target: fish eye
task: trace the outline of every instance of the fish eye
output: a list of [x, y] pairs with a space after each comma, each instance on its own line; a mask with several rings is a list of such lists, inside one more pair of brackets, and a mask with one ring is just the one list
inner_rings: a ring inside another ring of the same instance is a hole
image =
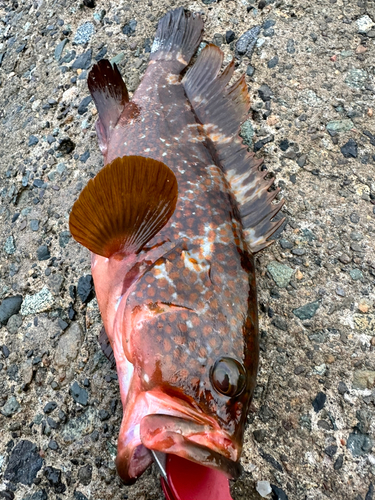
[[211, 381], [216, 391], [226, 396], [231, 397], [239, 395], [244, 390], [246, 383], [246, 369], [242, 364], [235, 359], [227, 357], [222, 357], [217, 359], [211, 371]]

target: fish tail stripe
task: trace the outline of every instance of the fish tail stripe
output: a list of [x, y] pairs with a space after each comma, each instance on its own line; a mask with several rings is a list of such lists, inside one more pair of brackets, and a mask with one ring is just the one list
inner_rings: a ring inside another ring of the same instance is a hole
[[125, 257], [132, 253], [136, 253], [162, 229], [171, 217], [176, 207], [178, 191], [177, 180], [172, 171], [164, 164], [155, 160], [138, 156], [129, 156], [116, 159], [101, 170], [94, 179], [90, 180], [73, 206], [69, 221], [70, 232], [76, 240], [95, 254], [109, 258], [115, 255]]
[[222, 51], [214, 45], [210, 44], [203, 49], [196, 62], [188, 71], [182, 81], [187, 95], [198, 119], [202, 124], [207, 137], [214, 144], [218, 160], [237, 203], [243, 226], [245, 239], [250, 250], [254, 253], [271, 244], [268, 239], [279, 228], [283, 221], [271, 221], [282, 207], [283, 203], [273, 203], [278, 191], [270, 195], [269, 189], [272, 188], [273, 180], [265, 179], [266, 173], [258, 169], [264, 160], [255, 158], [254, 154], [248, 152], [246, 147], [242, 144], [238, 135], [241, 123], [246, 119], [250, 104], [250, 100], [244, 75], [231, 85], [228, 84], [233, 74], [234, 66], [233, 61], [220, 73], [223, 57]]
[[128, 91], [119, 71], [116, 64], [112, 65], [107, 59], [103, 59], [96, 63], [88, 74], [88, 86], [93, 99], [99, 114], [99, 121], [101, 125], [99, 127], [100, 135], [104, 142], [109, 139], [108, 134], [110, 129], [115, 126], [125, 106], [129, 101]]
[[173, 61], [177, 73], [183, 70], [189, 63], [201, 40], [203, 31], [203, 22], [199, 14], [192, 14], [183, 8], [179, 8], [167, 13], [159, 22], [158, 27], [152, 47], [150, 59], [155, 61], [158, 60]]

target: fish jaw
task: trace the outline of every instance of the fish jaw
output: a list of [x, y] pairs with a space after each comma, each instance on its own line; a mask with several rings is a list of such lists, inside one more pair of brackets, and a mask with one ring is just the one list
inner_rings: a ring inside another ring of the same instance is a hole
[[155, 389], [150, 391], [140, 393], [130, 405], [131, 392], [128, 396], [118, 440], [118, 451], [116, 461], [117, 471], [124, 482], [129, 484], [135, 481], [153, 461], [150, 450], [176, 455], [204, 466], [219, 470], [229, 478], [236, 478], [240, 475], [241, 469], [239, 461], [242, 446], [226, 432], [220, 428], [217, 422], [212, 418], [195, 409], [183, 400], [169, 396], [160, 389]]

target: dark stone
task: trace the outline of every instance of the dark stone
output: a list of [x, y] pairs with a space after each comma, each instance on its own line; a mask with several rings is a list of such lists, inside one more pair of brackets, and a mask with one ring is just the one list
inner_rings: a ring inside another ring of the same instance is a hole
[[294, 370], [294, 373], [295, 375], [299, 375], [305, 372], [306, 370], [304, 366], [302, 365], [297, 366]]
[[79, 278], [77, 288], [77, 293], [79, 297], [83, 303], [87, 303], [91, 298], [93, 295], [94, 290], [93, 279], [91, 275], [87, 275]]
[[86, 163], [87, 160], [90, 156], [90, 154], [89, 150], [86, 150], [80, 157], [79, 159], [82, 163]]
[[285, 319], [279, 316], [275, 316], [271, 324], [275, 326], [277, 328], [283, 331], [288, 331], [288, 328], [287, 323]]
[[270, 100], [273, 96], [273, 93], [269, 86], [265, 84], [264, 84], [258, 89], [258, 93], [261, 99], [265, 102], [270, 101]]
[[274, 136], [272, 135], [256, 142], [254, 145], [254, 152], [256, 152], [260, 150], [263, 146], [269, 143], [274, 141]]
[[37, 252], [37, 257], [39, 261], [49, 260], [51, 256], [48, 248], [46, 245], [42, 245], [38, 247]]
[[15, 496], [16, 495], [12, 492], [14, 491], [7, 490], [3, 490], [1, 491], [0, 492], [0, 498], [2, 498], [6, 500], [13, 500]]
[[288, 497], [284, 491], [280, 488], [275, 485], [271, 484], [272, 492], [272, 500], [288, 500]]
[[235, 38], [235, 32], [231, 30], [228, 30], [225, 35], [225, 39], [227, 44], [231, 43]]
[[[108, 48], [104, 47], [103, 48], [102, 47], [96, 56], [95, 55], [95, 60], [98, 61], [104, 58], [104, 57], [107, 53], [107, 49]], [[150, 50], [148, 51], [149, 53], [150, 51]], [[147, 50], [145, 50], [146, 51], [147, 53]]]
[[372, 483], [370, 483], [369, 488], [366, 494], [365, 499], [366, 500], [373, 500], [374, 494], [374, 487]]
[[320, 301], [316, 301], [311, 303], [305, 304], [305, 305], [293, 310], [293, 314], [301, 320], [303, 321], [309, 319], [310, 319], [314, 316], [320, 305]]
[[295, 43], [293, 39], [289, 39], [287, 43], [287, 52], [290, 54], [294, 54], [296, 52], [295, 47]]
[[9, 318], [20, 311], [21, 306], [23, 299], [22, 295], [18, 295], [6, 298], [1, 302], [0, 309], [0, 323], [4, 325], [6, 324]]
[[240, 56], [245, 55], [251, 59], [261, 28], [260, 26], [255, 26], [249, 30], [242, 35], [239, 39], [236, 44], [236, 53]]
[[267, 66], [270, 69], [274, 68], [274, 67], [278, 64], [279, 60], [278, 56], [274, 56], [271, 60], [268, 61]]
[[280, 246], [284, 249], [289, 249], [293, 248], [293, 243], [285, 239], [280, 239], [279, 244], [280, 242]]
[[333, 427], [327, 421], [323, 420], [319, 420], [317, 423], [317, 425], [318, 427], [327, 431], [333, 430], [332, 429]]
[[21, 483], [25, 485], [31, 486], [43, 464], [43, 461], [39, 454], [37, 446], [33, 443], [27, 440], [21, 440], [13, 449], [9, 459], [9, 462], [6, 470], [4, 474], [4, 479], [12, 482], [16, 484]]
[[54, 490], [57, 493], [62, 493], [66, 490], [66, 486], [61, 482], [61, 470], [57, 469], [53, 467], [49, 466], [44, 469], [44, 474], [50, 485]]
[[338, 470], [342, 468], [343, 464], [344, 455], [339, 455], [334, 464], [334, 470]]
[[315, 412], [318, 413], [324, 407], [326, 400], [326, 394], [320, 391], [312, 402], [312, 406], [313, 406]]
[[249, 64], [247, 67], [246, 71], [246, 75], [250, 77], [252, 77], [253, 76], [255, 72], [255, 68]]
[[363, 133], [366, 136], [370, 139], [370, 144], [373, 146], [375, 146], [375, 137], [370, 131], [364, 130]]
[[306, 155], [301, 155], [297, 160], [297, 162], [298, 166], [302, 168], [304, 167], [306, 163], [307, 157]]
[[81, 102], [78, 107], [78, 114], [82, 115], [87, 112], [88, 108], [88, 104], [92, 101], [92, 97], [89, 95], [90, 96], [86, 96]]
[[338, 391], [340, 395], [343, 395], [348, 392], [348, 388], [344, 382], [340, 381], [338, 385]]
[[347, 143], [340, 148], [341, 151], [344, 157], [347, 158], [351, 157], [356, 158], [358, 154], [358, 147], [356, 142], [354, 139], [350, 139]]
[[92, 50], [90, 48], [89, 50], [78, 56], [71, 66], [74, 69], [89, 69], [91, 65], [92, 54]]
[[43, 180], [39, 179], [35, 179], [33, 182], [33, 186], [38, 188], [42, 188], [44, 185], [44, 184]]
[[272, 465], [274, 468], [280, 472], [283, 472], [283, 469], [280, 463], [273, 457], [269, 454], [265, 452], [264, 452], [260, 447], [259, 452], [262, 458]]
[[83, 0], [83, 4], [87, 7], [91, 8], [95, 8], [95, 0]]
[[79, 386], [78, 382], [74, 382], [70, 389], [70, 393], [75, 401], [80, 404], [84, 406], [86, 406], [88, 401], [88, 393], [86, 390]]
[[335, 445], [330, 445], [324, 450], [326, 454], [327, 455], [331, 458], [336, 454], [338, 447]]
[[287, 139], [283, 139], [279, 144], [279, 148], [283, 151], [285, 152], [289, 147], [290, 145], [288, 140]]
[[45, 414], [49, 414], [53, 412], [57, 407], [57, 403], [53, 401], [51, 401], [46, 404], [43, 410]]
[[75, 143], [69, 138], [65, 138], [61, 140], [57, 149], [64, 155], [71, 153], [75, 148]]
[[265, 440], [267, 433], [265, 429], [259, 429], [254, 431], [253, 430], [253, 435], [255, 440], [258, 442], [262, 442]]
[[54, 440], [50, 440], [48, 446], [48, 448], [54, 451], [56, 451], [60, 448], [59, 447], [58, 443]]
[[267, 20], [266, 20], [263, 25], [263, 29], [266, 30], [275, 25], [276, 23], [276, 21], [271, 19]]
[[92, 465], [88, 464], [83, 467], [80, 468], [78, 472], [78, 478], [79, 482], [85, 486], [87, 486], [90, 484], [92, 477]]
[[263, 31], [263, 35], [266, 37], [270, 37], [274, 36], [275, 32], [276, 31], [272, 28], [270, 28], [268, 29]]
[[355, 429], [355, 431], [348, 436], [347, 443], [347, 447], [350, 451], [353, 456], [363, 456], [370, 452], [373, 446], [371, 438], [367, 435], [362, 433]]
[[349, 217], [351, 222], [355, 224], [359, 223], [360, 219], [360, 217], [358, 213], [354, 212], [352, 213], [351, 213]]
[[36, 136], [32, 135], [30, 137], [29, 135], [28, 145], [29, 147], [34, 146], [37, 144], [38, 144], [39, 140]]
[[69, 242], [71, 238], [71, 234], [70, 231], [62, 231], [59, 235], [59, 244], [61, 248], [65, 248]]
[[136, 20], [130, 20], [128, 24], [124, 26], [122, 30], [123, 34], [127, 35], [131, 35], [135, 33], [137, 22]]
[[99, 411], [99, 417], [101, 421], [109, 420], [110, 416], [109, 412], [103, 409]]
[[88, 500], [88, 498], [82, 493], [78, 491], [76, 491], [75, 490], [74, 495], [75, 500]]

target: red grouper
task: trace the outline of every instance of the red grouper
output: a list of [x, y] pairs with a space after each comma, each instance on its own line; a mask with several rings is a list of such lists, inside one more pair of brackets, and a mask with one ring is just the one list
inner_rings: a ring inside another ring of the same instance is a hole
[[274, 180], [265, 179], [267, 172], [258, 170], [263, 160], [256, 159], [241, 142], [238, 131], [249, 110], [249, 99], [244, 76], [230, 85], [234, 70], [233, 61], [222, 70], [223, 52], [213, 44], [207, 45], [182, 77], [202, 38], [203, 24], [201, 17], [179, 8], [168, 13], [160, 20], [146, 73], [131, 101], [118, 68], [102, 59], [90, 71], [88, 85], [99, 114], [96, 128], [105, 166], [86, 186], [75, 203], [70, 216], [70, 230], [75, 239], [92, 252], [91, 266], [97, 298], [104, 326], [100, 338], [103, 349], [115, 358], [123, 408], [116, 463], [118, 472], [125, 483], [132, 483], [153, 462], [151, 450], [183, 458], [223, 472], [229, 478], [237, 478], [241, 470], [239, 462], [247, 413], [255, 387], [259, 356], [257, 300], [253, 254], [272, 243], [269, 238], [283, 221], [271, 221], [283, 203], [273, 203], [279, 189], [268, 191]]

